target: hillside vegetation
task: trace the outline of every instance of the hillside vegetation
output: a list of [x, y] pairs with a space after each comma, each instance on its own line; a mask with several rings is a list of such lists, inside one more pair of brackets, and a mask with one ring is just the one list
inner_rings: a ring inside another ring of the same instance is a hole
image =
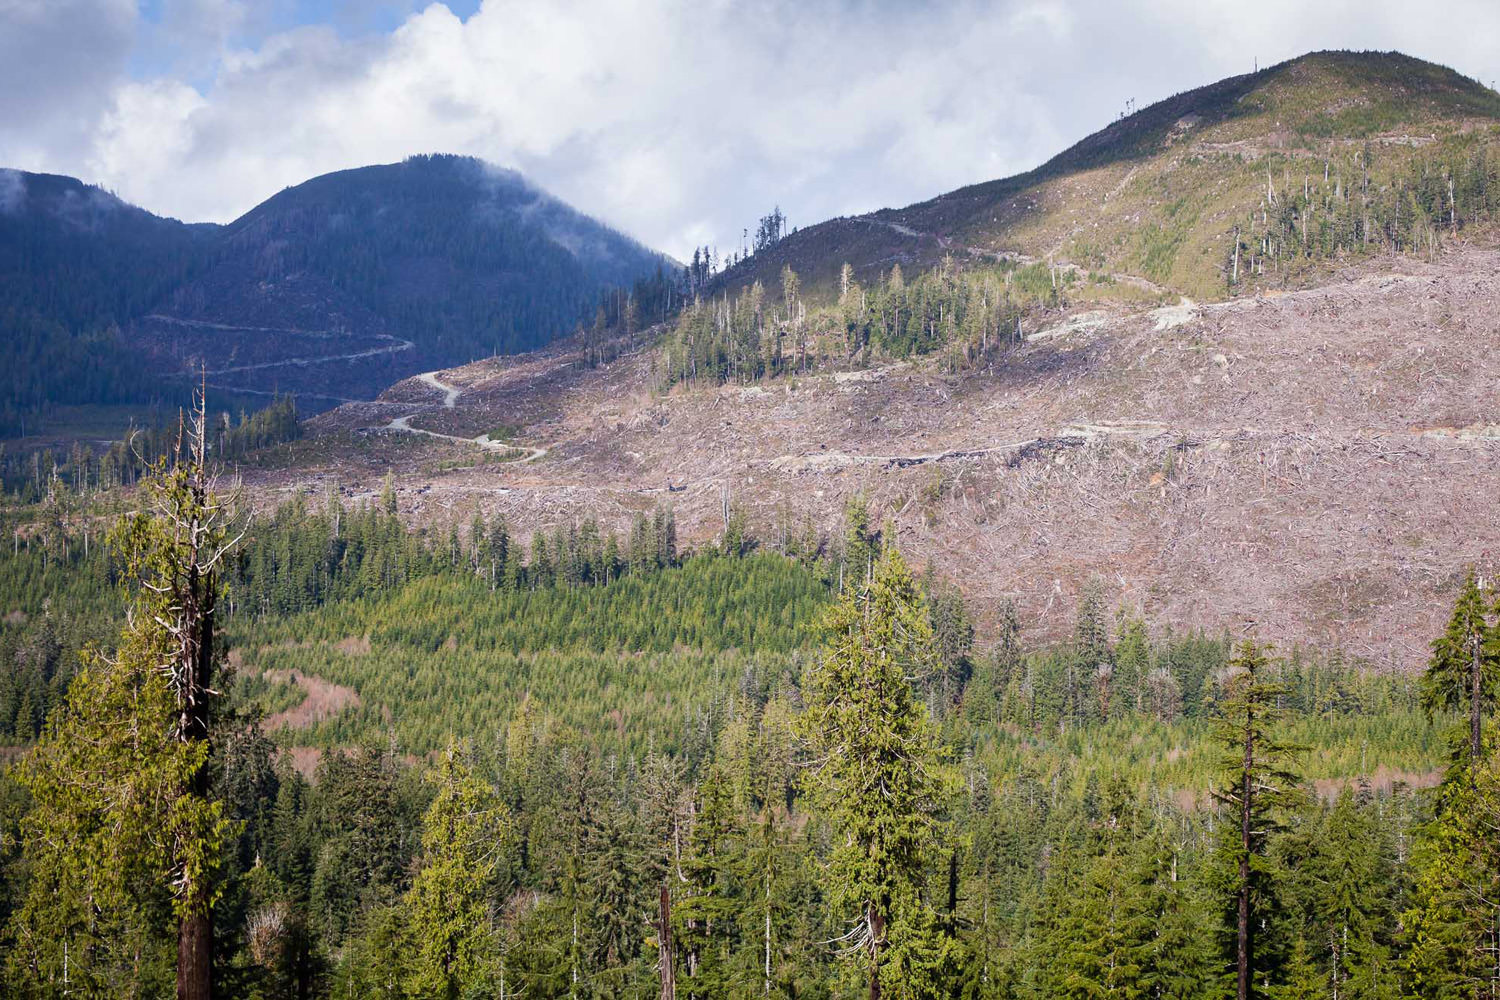
[[306, 412], [348, 397], [367, 397], [414, 371], [542, 346], [592, 320], [603, 292], [657, 274], [665, 259], [543, 193], [516, 174], [464, 157], [433, 156], [330, 174], [283, 191], [227, 226], [189, 225], [159, 218], [70, 178], [5, 171], [0, 192], [0, 319], [9, 361], [0, 399], [0, 434], [15, 435], [61, 405], [184, 402], [187, 374], [206, 368], [212, 388], [268, 401], [276, 392], [296, 392]]
[[158, 217], [71, 178], [0, 170], [0, 367], [0, 435], [22, 432], [29, 415], [34, 429], [37, 415], [60, 403], [142, 403], [157, 399], [186, 401], [178, 386], [162, 384], [133, 356], [119, 330], [199, 270], [212, 238], [212, 227], [194, 227]]
[[[720, 277], [722, 285], [736, 289], [758, 280], [770, 288], [788, 264], [825, 297], [834, 293], [841, 264], [850, 263], [861, 281], [875, 280], [895, 262], [925, 269], [950, 254], [965, 260], [1017, 255], [1087, 272], [1122, 273], [1148, 279], [1169, 292], [1213, 299], [1255, 288], [1296, 284], [1328, 264], [1372, 249], [1409, 251], [1427, 248], [1442, 237], [1491, 222], [1496, 206], [1492, 148], [1500, 121], [1500, 95], [1450, 70], [1396, 53], [1323, 52], [1171, 97], [1120, 119], [1028, 173], [966, 187], [915, 205], [827, 222], [798, 231]], [[1236, 234], [1240, 249], [1239, 275], [1234, 275]]]
[[[977, 647], [966, 603], [932, 570], [917, 579], [857, 501], [842, 511], [835, 537], [758, 542], [735, 515], [716, 544], [678, 552], [671, 508], [640, 516], [622, 538], [588, 522], [519, 544], [500, 520], [410, 531], [390, 490], [377, 504], [312, 510], [299, 502], [252, 521], [225, 600], [227, 657], [207, 755], [181, 761], [160, 659], [139, 660], [140, 630], [157, 628], [125, 535], [107, 556], [67, 532], [0, 552], [0, 597], [13, 609], [0, 626], [0, 728], [10, 740], [40, 739], [0, 781], [3, 996], [64, 995], [77, 988], [167, 996], [178, 971], [175, 858], [194, 848], [212, 860], [215, 996], [653, 996], [665, 976], [696, 997], [845, 995], [875, 976], [895, 995], [1021, 999], [1113, 990], [1194, 998], [1229, 996], [1237, 898], [1253, 899], [1256, 977], [1290, 991], [1369, 981], [1381, 996], [1460, 988], [1483, 964], [1491, 911], [1469, 908], [1464, 891], [1496, 869], [1484, 836], [1500, 786], [1491, 763], [1467, 756], [1467, 728], [1443, 740], [1464, 699], [1447, 699], [1442, 643], [1427, 685], [1306, 650], [1279, 658], [1227, 636], [1177, 631], [1110, 607], [1096, 585], [1074, 602], [1066, 641], [1038, 646], [1008, 604], [993, 642]], [[886, 936], [852, 955], [837, 939], [871, 918], [847, 895], [856, 864], [896, 893]], [[1466, 582], [1445, 642], [1489, 637], [1493, 613]], [[1236, 836], [1234, 794], [1256, 788], [1249, 847]], [[81, 622], [102, 638], [110, 656], [78, 656]], [[216, 823], [189, 827], [184, 804], [197, 802]], [[860, 784], [860, 768], [886, 775], [877, 796]], [[1254, 857], [1254, 880], [1234, 874], [1244, 853]], [[1437, 941], [1409, 933], [1413, 924], [1443, 929]], [[179, 776], [194, 766], [210, 779], [194, 787]], [[112, 862], [70, 865], [88, 850]], [[175, 818], [176, 840], [151, 834]], [[125, 621], [118, 581], [137, 612]]]

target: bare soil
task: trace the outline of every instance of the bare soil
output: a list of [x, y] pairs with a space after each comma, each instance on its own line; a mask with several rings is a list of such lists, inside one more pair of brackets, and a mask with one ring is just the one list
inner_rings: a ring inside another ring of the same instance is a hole
[[[296, 706], [269, 716], [263, 721], [263, 729], [270, 733], [285, 726], [294, 729], [307, 728], [360, 704], [359, 695], [352, 689], [301, 671], [266, 670], [264, 676], [273, 683], [295, 683], [306, 692], [304, 699]], [[339, 644], [339, 649], [351, 655], [368, 651], [368, 640], [346, 640]], [[363, 643], [353, 649], [345, 649], [345, 643]]]
[[[500, 514], [521, 534], [591, 515], [617, 530], [657, 502], [672, 502], [685, 543], [710, 542], [720, 530], [723, 497], [747, 506], [757, 536], [773, 540], [784, 517], [835, 532], [845, 498], [863, 490], [918, 564], [930, 559], [964, 588], [983, 622], [1004, 596], [1015, 597], [1034, 636], [1059, 636], [1069, 627], [1078, 590], [1091, 577], [1159, 623], [1257, 634], [1276, 643], [1337, 647], [1378, 667], [1413, 669], [1422, 663], [1464, 566], [1500, 547], [1494, 502], [1500, 483], [1499, 253], [1459, 247], [1429, 260], [1398, 256], [1360, 265], [1323, 287], [1218, 303], [1066, 316], [987, 371], [949, 377], [927, 361], [748, 385], [658, 391], [648, 348], [588, 370], [567, 347], [445, 371], [440, 381], [461, 390], [450, 408], [432, 385], [409, 378], [370, 403], [346, 404], [312, 421], [314, 435], [288, 468], [257, 473], [251, 485], [266, 504], [297, 491], [320, 497], [336, 482], [347, 502], [372, 501], [390, 467], [403, 513], [417, 521], [466, 524], [474, 509]], [[547, 453], [528, 463], [487, 462], [473, 443], [390, 433], [388, 424], [416, 405], [411, 425], [464, 439], [508, 427], [515, 445]]]

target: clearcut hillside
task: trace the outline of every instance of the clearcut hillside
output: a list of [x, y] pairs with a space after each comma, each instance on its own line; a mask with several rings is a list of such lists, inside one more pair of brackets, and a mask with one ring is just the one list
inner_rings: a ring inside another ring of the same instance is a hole
[[845, 261], [865, 283], [900, 263], [905, 269], [929, 267], [943, 258], [1044, 260], [1100, 275], [1129, 275], [1152, 282], [1168, 293], [1218, 299], [1259, 287], [1299, 287], [1321, 280], [1330, 268], [1373, 249], [1407, 250], [1469, 228], [1489, 226], [1497, 195], [1479, 180], [1500, 128], [1500, 95], [1450, 69], [1397, 53], [1319, 52], [1168, 98], [1109, 124], [1030, 172], [962, 188], [911, 206], [832, 220], [798, 231], [720, 278], [722, 286], [735, 289], [757, 281], [773, 289], [787, 264], [803, 276], [804, 287], [830, 292]]
[[[504, 515], [518, 536], [598, 516], [603, 527], [626, 530], [637, 512], [672, 503], [683, 543], [710, 544], [722, 530], [724, 503], [742, 506], [760, 539], [810, 535], [836, 546], [843, 502], [861, 492], [918, 564], [930, 557], [961, 584], [984, 620], [1005, 595], [1018, 599], [1028, 630], [1062, 636], [1083, 585], [1098, 578], [1113, 597], [1181, 627], [1248, 630], [1282, 645], [1335, 646], [1376, 667], [1418, 668], [1465, 564], [1500, 551], [1492, 498], [1500, 488], [1500, 374], [1492, 348], [1500, 337], [1500, 252], [1460, 247], [1425, 256], [1388, 254], [1363, 260], [1315, 288], [1202, 304], [1089, 308], [1060, 317], [983, 369], [952, 374], [934, 357], [741, 385], [658, 387], [656, 350], [642, 345], [607, 364], [588, 368], [573, 347], [484, 362], [400, 383], [374, 403], [348, 404], [317, 418], [286, 458], [247, 473], [267, 506], [298, 490], [316, 500], [336, 486], [347, 502], [374, 502], [390, 469], [404, 515], [437, 531], [466, 526], [473, 511]], [[470, 439], [504, 440], [500, 453]]]

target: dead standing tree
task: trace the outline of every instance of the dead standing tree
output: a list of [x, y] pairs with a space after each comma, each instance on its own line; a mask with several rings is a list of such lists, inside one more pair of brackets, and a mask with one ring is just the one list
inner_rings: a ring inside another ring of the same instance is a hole
[[181, 1000], [206, 1000], [210, 997], [213, 942], [212, 908], [217, 892], [216, 878], [219, 849], [227, 824], [219, 804], [211, 800], [207, 763], [212, 739], [214, 707], [219, 694], [214, 688], [216, 610], [221, 590], [221, 571], [244, 537], [236, 491], [220, 495], [208, 463], [206, 401], [200, 389], [190, 423], [180, 429], [173, 465], [160, 471], [137, 513], [122, 524], [120, 546], [128, 575], [138, 581], [146, 597], [143, 610], [166, 638], [159, 668], [166, 677], [174, 703], [173, 738], [192, 750], [197, 766], [170, 795], [165, 826], [169, 844], [171, 886], [178, 923], [177, 997]]

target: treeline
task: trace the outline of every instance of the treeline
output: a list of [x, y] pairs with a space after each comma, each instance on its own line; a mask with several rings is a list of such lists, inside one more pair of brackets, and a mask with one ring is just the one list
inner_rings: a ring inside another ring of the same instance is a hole
[[[132, 423], [123, 436], [100, 451], [89, 447], [83, 441], [74, 441], [65, 451], [48, 447], [9, 451], [0, 443], [0, 483], [22, 505], [36, 504], [61, 491], [79, 497], [134, 485], [180, 448], [182, 429], [177, 423], [161, 422], [149, 427], [137, 427]], [[210, 448], [217, 459], [228, 462], [242, 462], [261, 449], [299, 439], [302, 432], [294, 396], [278, 396], [265, 408], [249, 413], [241, 409], [237, 420], [226, 410], [218, 414], [211, 432]]]
[[1381, 171], [1373, 144], [1316, 161], [1271, 159], [1266, 165], [1261, 201], [1237, 225], [1223, 267], [1227, 285], [1278, 276], [1299, 261], [1319, 261], [1375, 248], [1406, 252], [1435, 250], [1446, 237], [1456, 237], [1469, 228], [1494, 221], [1500, 208], [1500, 157], [1486, 144], [1463, 138], [1444, 140], [1436, 149], [1415, 154]]
[[1068, 281], [1042, 264], [964, 269], [949, 257], [939, 265], [908, 280], [898, 263], [869, 289], [858, 284], [849, 265], [843, 267], [838, 298], [834, 305], [811, 309], [802, 296], [799, 276], [789, 267], [783, 269], [780, 289], [770, 293], [758, 281], [731, 298], [697, 299], [685, 306], [660, 347], [660, 374], [664, 382], [748, 383], [765, 378], [807, 372], [824, 363], [844, 364], [939, 354], [950, 371], [991, 363], [999, 353], [1019, 340], [1021, 318], [1031, 309], [1056, 304]]
[[666, 322], [681, 306], [685, 298], [685, 281], [677, 280], [658, 267], [653, 275], [636, 280], [629, 289], [620, 288], [607, 290], [602, 294], [592, 322], [578, 325], [573, 336], [581, 346], [582, 360], [586, 366], [593, 367], [614, 360], [625, 349], [633, 345], [637, 334], [645, 328]]
[[[1218, 691], [1213, 681], [1233, 657], [1228, 635], [1174, 634], [1170, 628], [1154, 638], [1147, 620], [1121, 607], [1112, 617], [1097, 584], [1091, 582], [1081, 593], [1072, 643], [1024, 655], [1016, 607], [1008, 600], [1001, 601], [994, 645], [982, 663], [985, 691], [982, 705], [971, 706], [975, 722], [988, 721], [1030, 732], [1052, 732], [1131, 715], [1166, 723], [1181, 719], [1205, 719], [1214, 716]], [[1306, 717], [1372, 716], [1417, 709], [1417, 686], [1398, 676], [1372, 672], [1333, 654], [1315, 659], [1297, 648], [1278, 666], [1278, 683], [1283, 687], [1277, 706]]]
[[109, 405], [169, 406], [186, 400], [186, 395], [178, 388], [164, 383], [157, 373], [146, 370], [138, 352], [125, 346], [113, 324], [97, 329], [76, 330], [48, 316], [25, 313], [7, 313], [0, 304], [0, 329], [8, 333], [0, 344], [0, 367], [6, 374], [0, 378], [0, 439], [38, 434], [47, 418], [60, 406], [86, 404]]
[[[1492, 719], [1500, 676], [1498, 611], [1473, 579], [1464, 587], [1423, 684], [1356, 675], [1339, 664], [1275, 660], [1253, 642], [1159, 637], [1087, 596], [1068, 644], [1038, 654], [1007, 624], [992, 651], [978, 654], [953, 593], [915, 578], [857, 505], [847, 513], [834, 598], [817, 601], [817, 630], [797, 641], [791, 623], [750, 642], [787, 653], [781, 670], [745, 670], [726, 692], [682, 716], [680, 737], [630, 744], [602, 727], [558, 721], [546, 697], [518, 692], [494, 723], [460, 722], [458, 740], [424, 762], [375, 732], [354, 749], [325, 753], [310, 783], [252, 726], [219, 707], [208, 784], [195, 791], [153, 768], [111, 769], [108, 705], [130, 714], [138, 732], [171, 733], [172, 701], [109, 701], [110, 678], [131, 676], [128, 655], [92, 665], [8, 794], [6, 988], [21, 997], [87, 991], [164, 996], [183, 976], [177, 860], [188, 846], [215, 860], [198, 875], [213, 885], [213, 992], [229, 997], [636, 996], [1141, 997], [1491, 997], [1493, 911], [1485, 901], [1500, 872], [1492, 825], [1500, 818], [1500, 777]], [[501, 592], [460, 542], [457, 562], [399, 587], [378, 611], [347, 599], [264, 639], [283, 649], [371, 625], [370, 645], [403, 644], [406, 663], [433, 676], [472, 673], [441, 654], [527, 635], [523, 647], [600, 641], [630, 675], [629, 653], [593, 630], [627, 629], [635, 605], [644, 621], [696, 613], [719, 641], [788, 600], [768, 590], [741, 609], [712, 583], [802, 564], [782, 557], [708, 555], [609, 582]], [[1382, 706], [1457, 720], [1445, 777], [1433, 793], [1353, 781], [1312, 794], [1319, 762], [1297, 744], [1306, 723], [1367, 716]], [[175, 846], [150, 839], [152, 806], [119, 814], [119, 802], [200, 804], [225, 822], [189, 828]], [[1201, 720], [1199, 743], [1144, 762], [1131, 749]], [[1140, 680], [1166, 670], [1179, 690], [1175, 721], [1163, 724]], [[1155, 777], [1185, 750], [1206, 756], [1201, 786], [1174, 786]], [[984, 722], [971, 705], [1022, 713], [1027, 685], [1057, 688], [1038, 715]], [[664, 684], [601, 700], [596, 714], [679, 690]], [[81, 789], [64, 781], [84, 753], [100, 779]], [[680, 635], [663, 633], [641, 646], [679, 646]], [[115, 864], [77, 865], [85, 848]], [[564, 684], [580, 674], [558, 661]]]
[[464, 527], [455, 522], [439, 532], [409, 530], [398, 516], [394, 491], [389, 479], [378, 503], [348, 510], [334, 496], [320, 509], [312, 509], [299, 497], [250, 529], [254, 543], [242, 563], [233, 613], [263, 618], [286, 616], [341, 600], [360, 600], [430, 576], [456, 573], [480, 578], [490, 591], [531, 591], [549, 587], [607, 584], [629, 574], [641, 575], [679, 563], [674, 514], [668, 505], [638, 514], [627, 536], [602, 531], [592, 518], [556, 527], [552, 532], [534, 532], [529, 541], [512, 538], [504, 517], [486, 518], [478, 511]]

